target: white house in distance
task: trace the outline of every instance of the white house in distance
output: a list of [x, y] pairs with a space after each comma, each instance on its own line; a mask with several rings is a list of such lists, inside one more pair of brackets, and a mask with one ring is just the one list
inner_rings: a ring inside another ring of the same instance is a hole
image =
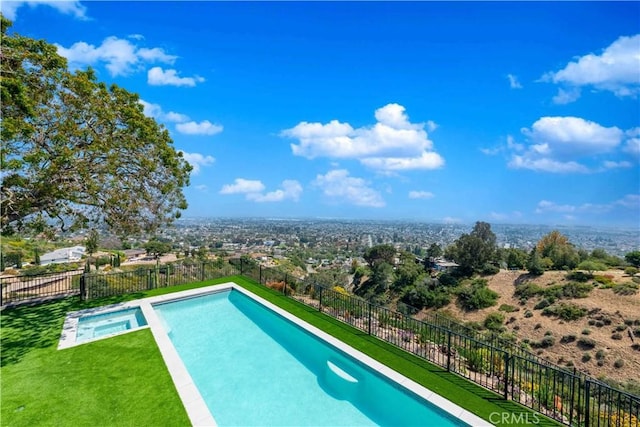
[[86, 250], [84, 246], [75, 246], [73, 247], [63, 248], [55, 250], [51, 252], [43, 254], [40, 258], [40, 264], [44, 266], [45, 265], [57, 263], [67, 263], [80, 261]]

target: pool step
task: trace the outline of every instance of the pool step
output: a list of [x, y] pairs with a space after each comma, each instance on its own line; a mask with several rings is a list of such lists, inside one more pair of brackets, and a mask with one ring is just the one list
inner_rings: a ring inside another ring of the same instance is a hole
[[359, 381], [355, 376], [347, 372], [344, 368], [339, 366], [334, 362], [328, 360], [326, 363], [326, 368], [321, 382], [324, 389], [330, 394], [337, 399], [344, 400], [353, 400], [358, 393]]

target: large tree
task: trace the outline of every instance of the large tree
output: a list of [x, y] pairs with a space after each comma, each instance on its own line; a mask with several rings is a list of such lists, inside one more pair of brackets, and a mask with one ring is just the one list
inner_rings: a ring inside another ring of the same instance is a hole
[[447, 249], [446, 256], [452, 258], [455, 262], [459, 264], [459, 269], [463, 275], [470, 275], [474, 273], [483, 271], [487, 265], [496, 260], [497, 249], [496, 244], [496, 237], [491, 228], [490, 224], [478, 220], [470, 234], [464, 234], [449, 247]]
[[69, 72], [65, 59], [56, 54], [56, 47], [44, 41], [6, 33], [11, 23], [2, 16], [2, 34], [0, 60], [1, 118], [2, 122], [1, 185], [1, 231], [5, 234], [28, 227], [41, 231], [49, 225], [61, 230], [106, 224], [114, 233], [124, 235], [153, 230], [174, 220], [187, 205], [181, 188], [188, 185], [191, 167], [175, 148], [167, 130], [144, 114], [138, 96], [116, 85], [108, 86], [98, 81], [93, 70]]

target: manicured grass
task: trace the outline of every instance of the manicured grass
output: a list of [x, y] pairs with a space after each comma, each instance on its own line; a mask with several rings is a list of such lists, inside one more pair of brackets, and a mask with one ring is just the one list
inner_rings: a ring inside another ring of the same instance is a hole
[[[232, 281], [240, 285], [343, 341], [483, 418], [488, 419], [492, 413], [533, 413], [518, 404], [508, 401], [489, 391], [367, 334], [241, 276], [225, 278], [87, 302], [70, 299], [29, 307], [21, 307], [3, 311], [1, 317], [1, 425], [14, 426], [53, 425], [96, 426], [158, 425], [167, 426], [187, 426], [189, 421], [154, 340], [148, 329], [60, 351], [56, 350], [65, 314], [71, 311]], [[559, 425], [539, 415], [537, 425]]]

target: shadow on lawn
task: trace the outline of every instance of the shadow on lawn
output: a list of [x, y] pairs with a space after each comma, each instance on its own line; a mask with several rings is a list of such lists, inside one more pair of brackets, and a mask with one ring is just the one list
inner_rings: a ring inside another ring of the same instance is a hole
[[2, 351], [0, 355], [0, 367], [17, 363], [32, 350], [47, 348], [56, 346], [60, 338], [65, 317], [68, 312], [122, 302], [140, 297], [143, 294], [130, 294], [126, 295], [84, 302], [75, 297], [67, 298], [37, 305], [24, 305], [3, 310], [0, 316], [0, 322], [2, 329], [0, 344]]

